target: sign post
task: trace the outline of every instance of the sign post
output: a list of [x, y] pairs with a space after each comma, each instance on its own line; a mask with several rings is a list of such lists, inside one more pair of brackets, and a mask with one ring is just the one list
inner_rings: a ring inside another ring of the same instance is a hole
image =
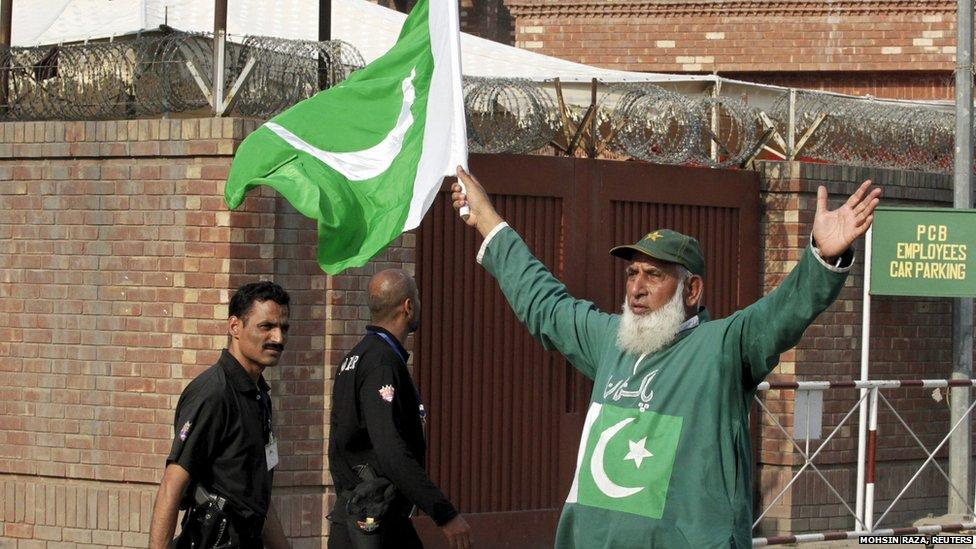
[[[864, 295], [862, 319], [861, 380], [868, 380], [869, 374], [870, 295], [946, 297], [976, 297], [976, 209], [906, 208], [881, 206], [875, 210], [873, 223], [866, 236]], [[866, 403], [862, 400], [859, 429], [856, 514], [858, 531], [874, 522], [865, 516], [865, 489], [864, 482], [866, 423]]]

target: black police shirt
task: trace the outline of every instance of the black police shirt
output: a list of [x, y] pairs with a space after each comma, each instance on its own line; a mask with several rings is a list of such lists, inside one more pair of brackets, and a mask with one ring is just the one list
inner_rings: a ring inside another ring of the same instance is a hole
[[457, 516], [457, 511], [428, 476], [424, 468], [426, 444], [424, 436], [423, 411], [418, 393], [406, 367], [408, 354], [394, 336], [384, 329], [374, 326], [367, 326], [368, 333], [349, 353], [339, 367], [334, 382], [328, 455], [331, 473], [338, 492], [351, 490], [360, 480], [353, 467], [367, 463], [381, 476], [388, 478], [409, 503], [395, 507], [409, 509], [413, 503], [428, 514], [439, 527]]
[[267, 467], [265, 446], [273, 435], [269, 387], [261, 375], [256, 386], [236, 359], [225, 349], [216, 363], [193, 380], [184, 390], [177, 405], [174, 424], [176, 435], [166, 464], [177, 463], [188, 472], [192, 480], [226, 498], [236, 512], [246, 518], [256, 516], [267, 517], [274, 472]]

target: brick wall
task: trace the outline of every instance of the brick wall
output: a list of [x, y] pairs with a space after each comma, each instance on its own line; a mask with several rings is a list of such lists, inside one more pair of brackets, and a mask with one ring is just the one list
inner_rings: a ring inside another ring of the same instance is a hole
[[70, 123], [46, 122], [0, 124], [0, 536], [0, 546], [18, 540], [23, 547], [79, 543], [101, 546], [146, 546], [152, 501], [173, 436], [173, 409], [185, 384], [215, 361], [226, 340], [226, 306], [233, 289], [246, 282], [271, 278], [292, 293], [292, 332], [283, 364], [267, 373], [273, 389], [282, 460], [276, 478], [275, 499], [287, 533], [301, 546], [320, 547], [325, 528], [323, 517], [331, 492], [325, 456], [332, 365], [350, 345], [363, 324], [365, 275], [378, 265], [399, 265], [412, 259], [412, 234], [404, 237], [408, 250], [397, 243], [373, 265], [339, 277], [327, 278], [314, 263], [315, 226], [269, 190], [255, 190], [239, 211], [228, 212], [222, 201], [222, 188], [236, 144], [258, 123], [237, 118]]
[[[513, 45], [515, 38], [513, 20], [504, 0], [459, 0], [459, 20], [461, 31], [470, 34], [505, 44]], [[411, 9], [416, 2], [415, 0], [370, 0], [380, 5], [406, 13]]]
[[[768, 162], [761, 164], [765, 213], [762, 231], [764, 293], [773, 289], [796, 263], [811, 230], [818, 185], [826, 185], [835, 204], [868, 177], [883, 189], [884, 204], [952, 207], [951, 180], [945, 175], [811, 164]], [[877, 379], [948, 378], [951, 372], [951, 300], [939, 298], [879, 297], [872, 298], [871, 377]], [[784, 357], [770, 381], [859, 379], [863, 271], [863, 242], [858, 244], [856, 263], [837, 301], [808, 329], [800, 343]], [[809, 469], [761, 524], [762, 533], [775, 533], [851, 529], [855, 523], [817, 473]], [[884, 403], [879, 409], [878, 485], [877, 492], [879, 511], [883, 511], [927, 457]], [[759, 471], [764, 508], [782, 489], [803, 463], [802, 457], [769, 417], [763, 416]], [[931, 450], [948, 430], [948, 409], [945, 400], [935, 401], [931, 390], [903, 389], [883, 392], [898, 413]], [[814, 461], [843, 498], [854, 507], [858, 420], [856, 411]], [[902, 526], [929, 514], [940, 515], [946, 511], [947, 484], [934, 468], [927, 470], [885, 520], [886, 527]], [[837, 390], [824, 393], [822, 440], [826, 438], [858, 400], [856, 390]], [[766, 404], [788, 432], [792, 433], [795, 391], [771, 391], [763, 395]], [[818, 448], [821, 440], [812, 440], [811, 452]], [[945, 450], [938, 455], [945, 468]]]
[[511, 13], [503, 0], [460, 0], [460, 23], [462, 32], [471, 34], [509, 45], [515, 44], [515, 30]]
[[851, 95], [918, 100], [954, 100], [954, 75], [949, 71], [905, 71], [880, 72], [876, 71], [858, 72], [781, 73], [767, 72], [722, 73], [727, 78], [751, 82], [804, 89], [820, 90]]
[[[337, 277], [325, 277], [314, 264], [314, 227], [269, 190], [254, 191], [240, 211], [227, 213], [220, 196], [234, 147], [258, 123], [240, 120], [187, 119], [154, 121], [0, 124], [0, 546], [39, 547], [84, 543], [96, 546], [145, 546], [152, 501], [172, 436], [172, 412], [184, 384], [214, 361], [224, 342], [225, 305], [233, 288], [256, 278], [280, 281], [293, 294], [293, 333], [283, 365], [270, 372], [283, 460], [276, 481], [276, 499], [287, 530], [300, 547], [320, 547], [327, 531], [322, 517], [332, 498], [324, 450], [333, 368], [359, 337], [368, 315], [364, 292], [369, 274], [382, 267], [414, 268], [414, 236], [407, 234], [370, 264]], [[826, 181], [835, 199], [869, 176], [885, 189], [886, 203], [947, 205], [952, 197], [946, 176], [831, 166], [766, 162], [762, 165], [765, 214], [761, 238], [764, 290], [771, 290], [795, 263], [810, 231], [816, 185]], [[874, 372], [887, 377], [918, 377], [921, 363], [928, 378], [948, 374], [949, 305], [945, 299], [879, 298], [874, 300]], [[862, 263], [858, 263], [838, 303], [822, 316], [777, 370], [777, 379], [851, 378], [857, 375]], [[767, 531], [849, 527], [852, 523], [813, 472], [806, 475], [762, 524]], [[890, 414], [883, 413], [879, 500], [888, 499], [923, 457]], [[803, 461], [769, 420], [763, 428], [759, 479], [766, 502], [784, 486]], [[888, 395], [910, 424], [924, 422], [922, 440], [930, 445], [944, 430], [945, 406], [927, 394], [908, 390]], [[849, 502], [856, 423], [850, 423], [816, 461]], [[937, 514], [944, 506], [945, 484], [926, 476], [890, 520], [903, 522], [929, 510]], [[826, 399], [825, 434], [837, 423], [854, 397], [852, 390]], [[765, 395], [767, 403], [789, 430], [794, 394], [786, 391]]]
[[505, 0], [515, 21], [516, 46], [594, 66], [635, 71], [678, 73], [716, 73], [758, 81], [842, 91], [874, 90], [876, 95], [905, 98], [951, 98], [951, 75], [955, 51], [955, 2], [936, 0], [901, 2], [894, 0], [869, 0], [845, 3], [773, 0], [766, 2], [739, 1], [691, 2], [676, 0], [639, 0], [631, 2], [588, 2], [581, 0]]

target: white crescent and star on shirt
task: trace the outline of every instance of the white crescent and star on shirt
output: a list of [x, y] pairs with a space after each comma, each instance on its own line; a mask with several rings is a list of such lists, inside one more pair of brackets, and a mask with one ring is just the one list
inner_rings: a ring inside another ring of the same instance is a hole
[[[603, 431], [600, 436], [594, 449], [590, 464], [590, 471], [596, 485], [606, 496], [613, 498], [622, 498], [631, 496], [642, 491], [646, 487], [626, 487], [617, 484], [610, 479], [604, 467], [606, 448], [611, 439], [628, 424], [634, 421], [634, 418], [626, 418]], [[646, 436], [638, 441], [628, 440], [629, 446], [629, 451], [623, 460], [632, 460], [638, 469], [644, 459], [654, 456], [646, 447]]]

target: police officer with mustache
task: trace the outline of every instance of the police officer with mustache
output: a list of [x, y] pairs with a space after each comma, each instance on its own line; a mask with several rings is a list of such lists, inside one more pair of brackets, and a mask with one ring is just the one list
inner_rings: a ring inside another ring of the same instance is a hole
[[[154, 506], [150, 534], [150, 548], [161, 549], [166, 546], [202, 548], [222, 547], [283, 549], [290, 547], [271, 501], [273, 475], [279, 461], [276, 436], [273, 428], [271, 397], [262, 371], [277, 365], [286, 345], [289, 326], [289, 296], [279, 285], [267, 281], [248, 284], [238, 289], [230, 300], [228, 320], [229, 347], [223, 350], [217, 362], [192, 381], [182, 393], [175, 414], [175, 436]], [[180, 536], [171, 543], [180, 508], [185, 509]]]

